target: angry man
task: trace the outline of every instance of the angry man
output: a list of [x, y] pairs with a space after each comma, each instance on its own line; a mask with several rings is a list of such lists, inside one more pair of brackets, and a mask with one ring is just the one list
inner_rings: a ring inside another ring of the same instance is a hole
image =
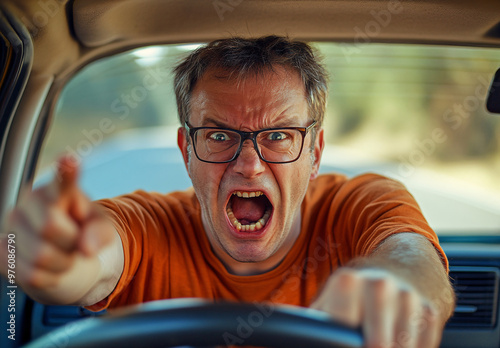
[[31, 297], [43, 303], [81, 305], [97, 310], [169, 298], [196, 297], [215, 300], [255, 301], [311, 307], [328, 312], [333, 318], [353, 327], [361, 327], [368, 347], [438, 347], [444, 324], [452, 312], [455, 299], [447, 277], [447, 261], [435, 234], [427, 223], [413, 198], [400, 183], [377, 175], [368, 174], [349, 179], [339, 174], [317, 175], [324, 144], [323, 122], [327, 97], [327, 74], [309, 45], [281, 37], [271, 36], [255, 39], [234, 38], [215, 41], [193, 52], [175, 68], [175, 86], [180, 122], [177, 141], [194, 188], [185, 191], [164, 194], [139, 191], [120, 197], [90, 202], [77, 185], [77, 169], [67, 157], [60, 160], [60, 179], [33, 192], [25, 192], [10, 216], [8, 230], [17, 233], [17, 241], [24, 246], [19, 249], [17, 281]]

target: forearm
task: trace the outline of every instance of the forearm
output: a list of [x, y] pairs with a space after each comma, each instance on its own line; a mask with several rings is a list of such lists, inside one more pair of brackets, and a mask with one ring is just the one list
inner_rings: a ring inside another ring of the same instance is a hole
[[396, 235], [390, 237], [383, 243], [370, 255], [352, 260], [347, 266], [358, 269], [373, 268], [382, 269], [387, 271], [416, 289], [429, 303], [438, 314], [442, 327], [452, 314], [455, 303], [455, 296], [444, 267], [439, 255], [432, 244], [423, 236], [412, 233], [404, 233]]

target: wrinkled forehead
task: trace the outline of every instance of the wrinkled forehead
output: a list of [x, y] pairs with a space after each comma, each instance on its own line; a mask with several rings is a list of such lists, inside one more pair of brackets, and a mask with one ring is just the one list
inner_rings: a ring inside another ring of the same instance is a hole
[[248, 73], [244, 75], [222, 69], [212, 69], [206, 72], [196, 85], [191, 95], [191, 117], [202, 115], [203, 122], [209, 115], [212, 119], [215, 115], [223, 119], [236, 118], [259, 119], [259, 123], [272, 124], [276, 119], [284, 116], [303, 115], [307, 118], [307, 102], [305, 96], [305, 88], [299, 75], [296, 71], [279, 66], [272, 69]]
[[266, 97], [277, 100], [293, 98], [298, 101], [306, 97], [305, 87], [298, 72], [291, 68], [287, 68], [280, 66], [274, 66], [272, 69], [268, 68], [257, 71], [249, 71], [243, 74], [242, 72], [217, 68], [208, 69], [194, 87], [191, 96], [191, 101], [199, 101], [200, 97], [210, 97], [221, 102], [229, 102], [226, 98], [237, 98], [241, 101], [251, 101], [255, 99]]

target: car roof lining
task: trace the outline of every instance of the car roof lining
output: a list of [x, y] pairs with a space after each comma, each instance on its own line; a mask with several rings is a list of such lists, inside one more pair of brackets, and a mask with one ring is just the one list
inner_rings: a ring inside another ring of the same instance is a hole
[[64, 79], [89, 62], [103, 56], [146, 45], [168, 43], [204, 42], [228, 36], [254, 37], [273, 34], [289, 36], [296, 39], [316, 41], [334, 41], [354, 44], [368, 42], [392, 42], [500, 47], [500, 2], [496, 0], [459, 1], [451, 0], [358, 0], [355, 7], [350, 0], [218, 0], [210, 1], [188, 0], [164, 0], [158, 1], [134, 0], [5, 0], [5, 6], [10, 7], [22, 17], [32, 33], [35, 47], [35, 58], [33, 72], [54, 75], [57, 80]]
[[[114, 42], [132, 40], [140, 38], [152, 41], [178, 41], [182, 42], [205, 41], [230, 36], [259, 36], [272, 34], [287, 35], [295, 38], [309, 40], [331, 40], [353, 42], [353, 37], [359, 34], [356, 27], [374, 41], [384, 40], [415, 41], [433, 43], [442, 42], [490, 45], [499, 43], [498, 37], [492, 37], [492, 29], [499, 23], [500, 2], [487, 0], [475, 1], [436, 0], [430, 1], [393, 0], [389, 1], [359, 0], [356, 7], [349, 1], [260, 0], [178, 1], [167, 0], [154, 2], [137, 0], [75, 0], [73, 10], [75, 31], [81, 43], [88, 47], [95, 47]], [[368, 24], [378, 18], [380, 30]]]

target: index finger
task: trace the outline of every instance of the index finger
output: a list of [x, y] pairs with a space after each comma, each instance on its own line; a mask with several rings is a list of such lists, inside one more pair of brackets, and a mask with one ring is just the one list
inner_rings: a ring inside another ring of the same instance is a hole
[[80, 225], [84, 223], [89, 217], [91, 209], [90, 205], [90, 201], [86, 195], [81, 191], [78, 185], [79, 170], [79, 166], [76, 160], [69, 156], [64, 156], [59, 159], [57, 172], [55, 178], [47, 188], [48, 199], [60, 208], [64, 210]]
[[63, 156], [58, 160], [57, 165], [57, 171], [53, 180], [48, 186], [47, 194], [49, 199], [53, 201], [57, 200], [59, 198], [65, 194], [72, 191], [72, 189], [77, 187], [77, 182], [79, 174], [79, 166], [76, 160], [69, 156]]

